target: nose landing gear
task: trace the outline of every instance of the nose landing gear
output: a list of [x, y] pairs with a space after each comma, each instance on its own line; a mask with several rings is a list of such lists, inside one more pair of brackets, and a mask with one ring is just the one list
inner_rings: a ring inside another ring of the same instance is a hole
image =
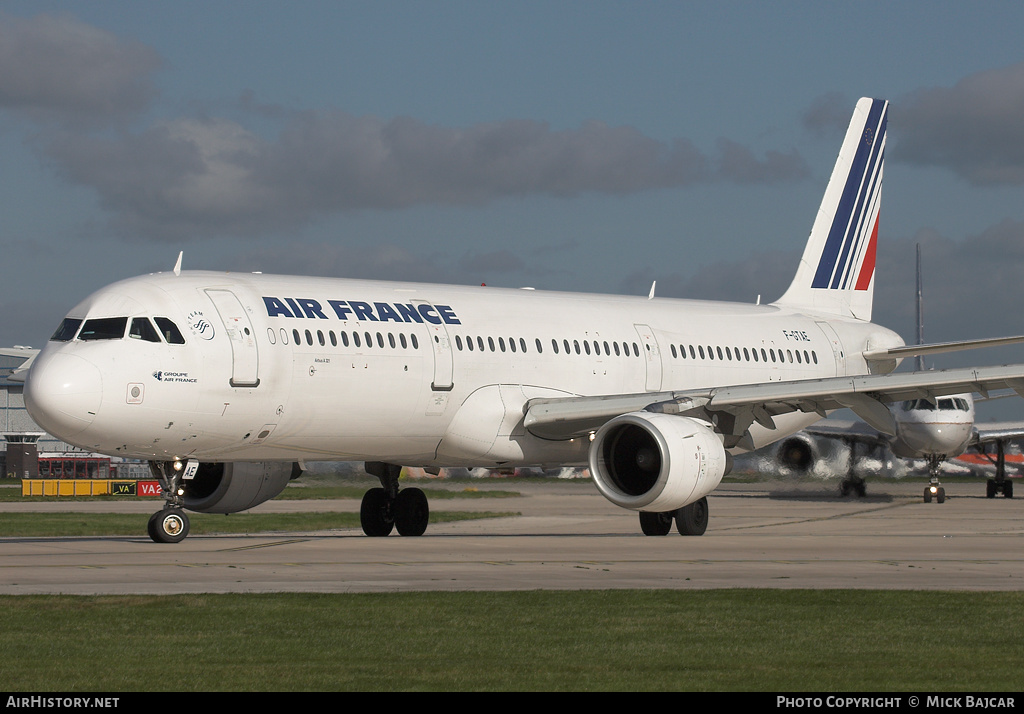
[[166, 507], [150, 517], [147, 529], [150, 538], [156, 543], [176, 543], [181, 541], [188, 535], [190, 528], [189, 520], [183, 509], [184, 502], [181, 484], [185, 471], [184, 465], [179, 462], [165, 462], [149, 461], [150, 472], [160, 483]]
[[938, 475], [940, 465], [944, 457], [935, 456], [928, 457], [929, 465], [930, 482], [924, 492], [924, 503], [930, 503], [933, 499], [940, 504], [945, 502], [945, 492], [939, 481]]

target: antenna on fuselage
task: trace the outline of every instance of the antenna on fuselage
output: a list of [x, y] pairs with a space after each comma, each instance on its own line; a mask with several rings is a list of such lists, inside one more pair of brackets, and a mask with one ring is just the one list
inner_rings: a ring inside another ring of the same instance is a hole
[[175, 265], [173, 271], [176, 276], [179, 276], [181, 271], [182, 259], [183, 255], [183, 251], [180, 251]]

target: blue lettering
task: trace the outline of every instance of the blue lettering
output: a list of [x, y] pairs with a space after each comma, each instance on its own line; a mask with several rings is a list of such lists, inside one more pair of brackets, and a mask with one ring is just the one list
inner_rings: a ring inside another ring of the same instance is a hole
[[461, 323], [450, 306], [442, 305], [436, 305], [437, 309], [445, 323], [459, 325]]
[[293, 316], [299, 318], [303, 317], [303, 313], [299, 306], [293, 298], [285, 298], [286, 302], [292, 307]]
[[333, 309], [340, 320], [348, 320], [347, 315], [352, 312], [352, 311], [345, 301], [333, 300], [329, 300], [328, 303]]
[[391, 320], [401, 323], [403, 321], [392, 307], [388, 303], [375, 302], [374, 306], [381, 322], [385, 322]]
[[321, 319], [328, 319], [323, 313], [320, 303], [312, 299], [299, 299], [298, 302], [303, 309], [307, 318], [317, 317]]
[[394, 304], [398, 312], [405, 322], [413, 322], [422, 323], [423, 319], [412, 304]]
[[[445, 324], [462, 325], [453, 308], [447, 305], [413, 304], [332, 300], [327, 300], [328, 304], [339, 320], [355, 319], [361, 321], [408, 323], [419, 323], [428, 322], [436, 325]], [[294, 318], [329, 319], [320, 301], [309, 298], [279, 298], [271, 296], [262, 296], [269, 317], [281, 316]], [[808, 339], [800, 333], [783, 332], [787, 339]]]
[[422, 304], [418, 306], [418, 311], [425, 320], [433, 324], [441, 324], [442, 322], [441, 318], [437, 316], [435, 308], [428, 304]]
[[352, 308], [357, 319], [362, 320], [379, 321], [372, 311], [372, 307], [368, 303], [364, 302], [350, 301], [349, 304]]
[[281, 316], [294, 317], [288, 309], [281, 301], [274, 297], [268, 297], [264, 296], [263, 298], [269, 317]]

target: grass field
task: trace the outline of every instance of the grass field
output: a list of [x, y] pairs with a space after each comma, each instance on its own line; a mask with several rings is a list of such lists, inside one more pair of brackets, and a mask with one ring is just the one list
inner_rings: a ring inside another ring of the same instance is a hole
[[[0, 692], [506, 691], [748, 691], [771, 692], [1016, 692], [1024, 689], [1024, 656], [1019, 645], [1024, 616], [1024, 593], [804, 590], [750, 590], [704, 591], [551, 591], [484, 593], [303, 594], [120, 596], [0, 596]], [[149, 515], [6, 513], [0, 521], [0, 536], [142, 534]], [[358, 527], [358, 514], [335, 513], [191, 515], [193, 533], [309, 530]], [[363, 485], [312, 482], [284, 494], [301, 498], [359, 498]], [[445, 497], [516, 495], [512, 481], [499, 492], [447, 489]], [[434, 511], [432, 523], [451, 517], [508, 515], [500, 513], [457, 514]]]
[[325, 595], [305, 594], [76, 597], [64, 596], [0, 596], [0, 658], [0, 690], [73, 692], [210, 691], [577, 691], [1014, 692], [1024, 688], [1020, 632], [1024, 593], [727, 590], [719, 591], [616, 591]]

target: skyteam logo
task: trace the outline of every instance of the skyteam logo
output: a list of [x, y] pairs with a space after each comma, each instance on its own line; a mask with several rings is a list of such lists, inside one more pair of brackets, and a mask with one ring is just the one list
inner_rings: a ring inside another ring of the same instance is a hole
[[200, 309], [190, 313], [186, 318], [193, 333], [202, 339], [207, 340], [213, 339], [215, 332], [213, 325], [208, 321]]
[[867, 290], [871, 283], [875, 267], [876, 249], [883, 160], [888, 107], [884, 100], [875, 100], [872, 104], [858, 148], [855, 156], [812, 282], [812, 288], [844, 290]]

